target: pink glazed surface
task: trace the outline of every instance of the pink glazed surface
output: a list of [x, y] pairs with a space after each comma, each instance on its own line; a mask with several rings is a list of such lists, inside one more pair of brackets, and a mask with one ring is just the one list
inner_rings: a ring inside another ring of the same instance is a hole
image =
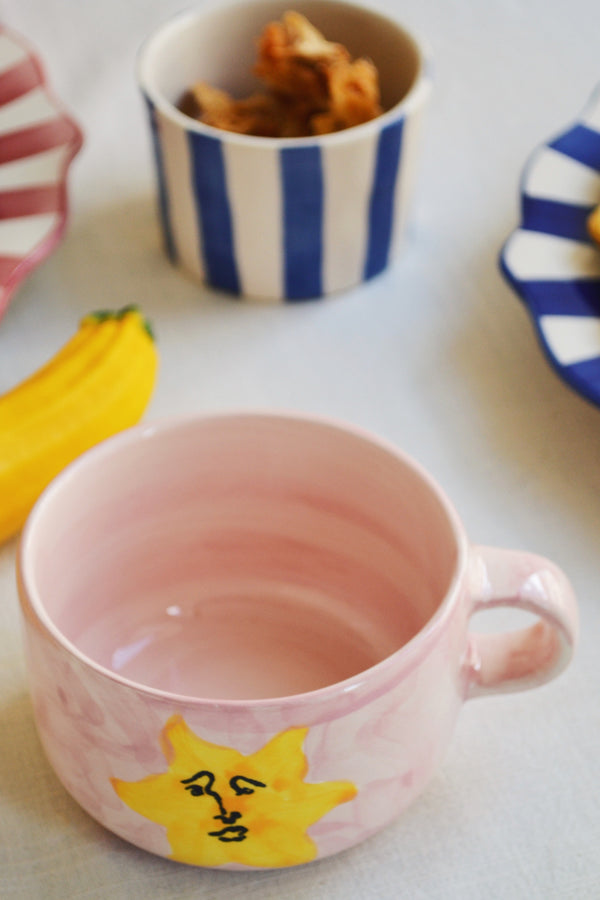
[[[191, 863], [196, 860], [175, 852], [169, 830], [125, 804], [114, 786], [166, 772], [170, 764], [165, 727], [178, 716], [200, 740], [250, 757], [287, 729], [304, 729], [305, 783], [351, 783], [354, 796], [335, 805], [305, 829], [316, 858], [340, 851], [372, 835], [402, 811], [426, 785], [443, 757], [460, 707], [476, 679], [480, 661], [466, 632], [469, 615], [486, 597], [472, 587], [481, 577], [481, 557], [472, 551], [448, 501], [419, 467], [386, 445], [330, 423], [292, 417], [248, 414], [141, 427], [103, 444], [65, 472], [43, 496], [23, 536], [19, 572], [35, 719], [48, 758], [68, 792], [95, 818], [118, 835], [147, 850]], [[516, 655], [515, 678], [557, 663], [556, 634], [549, 625], [549, 639], [530, 648], [531, 666]], [[236, 869], [263, 864], [233, 851], [219, 866]], [[508, 655], [496, 679], [510, 678]]]

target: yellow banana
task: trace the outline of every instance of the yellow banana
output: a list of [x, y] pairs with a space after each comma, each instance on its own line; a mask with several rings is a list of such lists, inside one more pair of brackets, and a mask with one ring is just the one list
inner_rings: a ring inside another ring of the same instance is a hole
[[95, 313], [85, 318], [74, 336], [46, 365], [0, 398], [0, 543], [19, 531], [36, 499], [49, 482], [70, 462], [87, 449], [113, 434], [134, 424], [140, 419], [149, 402], [155, 383], [158, 365], [158, 356], [148, 323], [134, 306], [119, 311]]
[[592, 238], [596, 243], [600, 244], [600, 204], [589, 214], [587, 221], [587, 225], [589, 233]]
[[118, 326], [115, 318], [111, 327], [107, 324], [100, 330], [89, 315], [81, 324], [77, 332], [52, 359], [12, 390], [0, 397], [0, 421], [3, 433], [7, 436], [10, 426], [18, 427], [28, 420], [30, 414], [44, 415], [45, 411], [44, 404], [66, 389], [78, 379], [95, 354], [99, 354], [108, 343]]

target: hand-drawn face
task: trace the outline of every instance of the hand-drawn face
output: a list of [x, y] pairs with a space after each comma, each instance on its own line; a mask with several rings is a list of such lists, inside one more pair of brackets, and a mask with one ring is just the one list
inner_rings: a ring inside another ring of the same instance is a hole
[[[214, 773], [205, 770], [199, 772], [182, 782], [190, 792], [192, 796], [204, 796], [212, 798], [217, 805], [218, 813], [212, 817], [222, 822], [224, 827], [208, 832], [209, 836], [215, 837], [224, 842], [245, 840], [249, 830], [244, 824], [236, 824], [243, 814], [237, 810], [228, 812], [224, 806], [220, 794], [214, 789], [215, 777]], [[236, 796], [253, 794], [256, 787], [266, 788], [265, 783], [240, 775], [229, 778], [229, 785]]]
[[115, 778], [111, 779], [115, 791], [128, 806], [145, 817], [166, 827], [173, 860], [197, 865], [217, 866], [232, 862], [261, 867], [289, 866], [309, 861], [316, 856], [317, 848], [306, 832], [307, 828], [336, 806], [353, 798], [357, 791], [351, 782], [304, 783], [308, 768], [302, 747], [308, 728], [292, 728], [278, 734], [252, 755], [245, 756], [235, 749], [210, 743], [196, 736], [180, 716], [172, 716], [162, 731], [161, 745], [169, 766], [168, 771], [148, 776], [137, 782], [125, 782]]

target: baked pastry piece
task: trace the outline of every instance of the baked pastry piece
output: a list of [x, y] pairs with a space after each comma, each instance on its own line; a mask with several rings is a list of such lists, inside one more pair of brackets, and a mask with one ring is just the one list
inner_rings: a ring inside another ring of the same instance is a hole
[[303, 122], [295, 123], [288, 109], [275, 95], [264, 93], [255, 93], [244, 99], [236, 100], [227, 92], [211, 86], [204, 82], [198, 82], [183, 97], [179, 107], [182, 112], [208, 125], [230, 131], [245, 134], [270, 137], [297, 136], [303, 133]]
[[179, 108], [188, 115], [215, 127], [246, 134], [274, 137], [293, 137], [334, 132], [368, 121], [381, 113], [378, 73], [372, 62], [364, 58], [352, 60], [349, 51], [341, 44], [329, 41], [301, 14], [291, 11], [284, 14], [281, 21], [268, 23], [259, 38], [257, 58], [253, 72], [265, 85], [267, 91], [237, 100], [226, 92], [202, 82], [195, 84], [182, 98]]

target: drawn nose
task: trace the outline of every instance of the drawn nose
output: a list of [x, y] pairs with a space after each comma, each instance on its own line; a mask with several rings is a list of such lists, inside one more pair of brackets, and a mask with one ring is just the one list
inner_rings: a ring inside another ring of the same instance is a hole
[[214, 816], [214, 819], [222, 821], [224, 825], [232, 825], [241, 817], [241, 813], [238, 811], [232, 811], [228, 813], [225, 807], [222, 799], [219, 793], [211, 790], [210, 794], [215, 801], [219, 809], [219, 814]]
[[222, 821], [224, 825], [233, 825], [237, 820], [241, 818], [241, 813], [237, 811], [232, 811], [231, 813], [227, 813], [225, 809], [223, 808], [220, 814], [214, 817], [214, 818]]

